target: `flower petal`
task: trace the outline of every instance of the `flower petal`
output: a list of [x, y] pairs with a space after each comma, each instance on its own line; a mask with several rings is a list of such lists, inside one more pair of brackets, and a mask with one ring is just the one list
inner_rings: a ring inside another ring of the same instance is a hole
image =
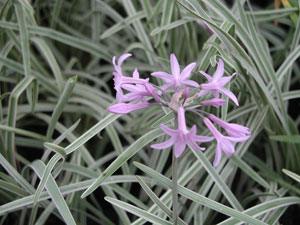
[[196, 131], [197, 129], [196, 125], [193, 125], [190, 131], [189, 132], [188, 137], [190, 137], [190, 139], [196, 142], [209, 142], [215, 139], [213, 138], [215, 137], [203, 136], [196, 135]]
[[182, 104], [184, 105], [184, 104], [188, 98], [189, 94], [189, 87], [186, 87], [184, 91], [184, 99]]
[[174, 153], [176, 158], [180, 157], [184, 151], [186, 147], [186, 143], [184, 139], [182, 138], [178, 138], [174, 144]]
[[171, 54], [170, 57], [171, 70], [174, 77], [179, 78], [180, 73], [180, 69], [179, 64], [175, 55], [173, 54]]
[[219, 98], [219, 94], [218, 90], [212, 90], [211, 92], [213, 93], [214, 97], [215, 98]]
[[222, 153], [222, 151], [219, 144], [217, 144], [215, 154], [215, 158], [213, 163], [214, 167], [218, 166], [219, 162], [220, 164]]
[[125, 60], [129, 57], [133, 55], [131, 53], [127, 53], [122, 55], [121, 55], [119, 59], [118, 60], [118, 66], [121, 66], [124, 60]]
[[204, 118], [203, 121], [208, 128], [218, 141], [219, 140], [224, 136], [216, 129], [216, 128], [208, 118]]
[[121, 114], [126, 114], [133, 111], [141, 109], [146, 108], [149, 106], [149, 103], [134, 104], [130, 104], [121, 103], [117, 104], [116, 104], [109, 107], [109, 111], [112, 113]]
[[200, 150], [201, 151], [205, 150], [205, 148], [199, 146], [195, 141], [195, 140], [188, 136], [187, 139], [187, 143], [192, 149], [196, 150]]
[[203, 71], [199, 71], [201, 74], [207, 78], [208, 82], [212, 82], [213, 80], [213, 79], [210, 75]]
[[151, 96], [156, 100], [154, 101], [160, 102], [160, 98], [158, 96], [155, 91], [155, 88], [149, 83], [145, 83], [144, 85], [146, 89], [148, 92], [149, 96]]
[[145, 91], [145, 87], [143, 91], [139, 86], [131, 84], [124, 84], [123, 83], [122, 88], [128, 91], [133, 92]]
[[160, 127], [165, 133], [171, 136], [177, 136], [179, 134], [178, 130], [175, 130], [170, 128], [163, 124], [161, 124]]
[[180, 75], [180, 79], [181, 81], [185, 80], [190, 77], [191, 73], [191, 72], [194, 68], [196, 65], [196, 63], [194, 62], [192, 63], [191, 63], [183, 69]]
[[113, 56], [112, 61], [112, 62], [115, 68], [116, 66], [116, 56]]
[[204, 136], [203, 136], [196, 135], [192, 137], [193, 139], [194, 140], [198, 142], [209, 142], [215, 139], [214, 137]]
[[233, 142], [243, 142], [249, 139], [251, 136], [243, 136], [241, 137], [224, 137], [227, 139]]
[[165, 149], [173, 145], [176, 139], [172, 137], [171, 138], [164, 142], [157, 144], [152, 144], [150, 147], [157, 149]]
[[139, 79], [139, 73], [137, 69], [136, 67], [133, 73], [133, 78], [135, 79]]
[[170, 88], [174, 88], [175, 86], [175, 84], [173, 83], [168, 83], [166, 84], [165, 84], [159, 88], [164, 91]]
[[223, 138], [221, 142], [220, 140], [220, 146], [224, 153], [229, 157], [231, 157], [234, 152], [235, 152], [233, 144], [227, 139], [225, 138]]
[[[249, 135], [251, 135], [251, 133], [247, 127], [246, 127], [240, 126], [246, 129], [243, 129], [243, 131], [239, 130], [241, 131], [230, 129], [225, 129], [229, 136], [234, 137], [239, 137]], [[234, 124], [237, 125], [239, 124]]]
[[225, 86], [233, 77], [234, 76], [237, 74], [235, 73], [230, 76], [220, 78], [218, 82], [218, 85], [221, 87]]
[[213, 99], [205, 100], [200, 102], [201, 105], [210, 105], [215, 107], [219, 107], [227, 102], [226, 101], [226, 100], [218, 98], [211, 98]]
[[188, 86], [197, 87], [195, 88], [199, 87], [199, 84], [196, 82], [191, 80], [187, 80], [182, 82], [181, 83], [187, 86]]
[[120, 103], [128, 101], [127, 97], [121, 92], [117, 92], [116, 95], [116, 99], [118, 103]]
[[229, 135], [233, 137], [239, 137], [247, 135], [250, 135], [251, 133], [247, 127], [237, 124], [233, 123], [229, 123], [224, 121], [212, 114], [210, 114], [209, 117], [211, 120], [218, 124], [223, 128], [224, 128]]
[[209, 93], [211, 91], [207, 90], [201, 90], [198, 95], [198, 97], [204, 96], [205, 95]]
[[216, 72], [214, 73], [213, 78], [214, 81], [217, 81], [223, 76], [224, 72], [224, 63], [222, 59], [220, 57]]
[[166, 82], [171, 82], [173, 79], [172, 75], [168, 74], [169, 73], [158, 71], [160, 72], [155, 72], [151, 73], [151, 75], [162, 79]]
[[219, 90], [218, 88], [219, 92], [227, 96], [238, 106], [239, 106], [239, 105], [238, 101], [236, 97], [232, 92], [225, 88], [219, 88]]

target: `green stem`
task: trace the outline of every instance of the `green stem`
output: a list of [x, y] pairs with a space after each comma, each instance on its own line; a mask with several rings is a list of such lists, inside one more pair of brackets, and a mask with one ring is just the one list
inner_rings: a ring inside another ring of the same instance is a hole
[[178, 202], [177, 185], [177, 172], [178, 164], [176, 156], [175, 158], [175, 154], [173, 151], [172, 162], [172, 177], [173, 187], [172, 191], [173, 213], [173, 224], [176, 225], [178, 224]]

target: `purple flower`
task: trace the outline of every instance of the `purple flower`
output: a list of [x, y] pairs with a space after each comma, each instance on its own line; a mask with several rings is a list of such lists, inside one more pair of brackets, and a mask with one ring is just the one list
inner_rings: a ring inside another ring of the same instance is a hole
[[187, 100], [190, 92], [189, 87], [186, 87], [184, 91], [184, 99], [182, 104], [184, 105], [184, 104]]
[[226, 101], [226, 100], [218, 98], [212, 98], [212, 99], [201, 101], [200, 104], [205, 106], [206, 105], [210, 105], [218, 108], [219, 107], [227, 102]]
[[217, 142], [215, 158], [213, 165], [216, 166], [218, 165], [221, 159], [222, 153], [222, 151], [228, 156], [230, 157], [235, 151], [234, 147], [232, 143], [233, 142], [243, 142], [247, 140], [250, 136], [231, 137], [222, 135], [216, 128], [208, 118], [204, 118], [204, 120], [203, 121], [208, 128], [214, 136]]
[[119, 114], [126, 114], [133, 111], [145, 108], [147, 108], [150, 104], [147, 102], [139, 104], [132, 104], [120, 103], [113, 105], [109, 107], [109, 111], [112, 113]]
[[220, 93], [227, 96], [238, 106], [238, 101], [236, 97], [232, 92], [225, 88], [224, 87], [232, 78], [235, 74], [235, 73], [230, 76], [226, 77], [223, 77], [224, 71], [224, 64], [221, 58], [219, 61], [217, 69], [213, 77], [203, 71], [199, 72], [206, 77], [208, 81], [209, 82], [205, 84], [201, 84], [201, 90], [199, 94], [198, 95], [199, 97], [204, 95], [210, 92], [212, 92], [215, 98], [219, 98]]
[[185, 116], [185, 112], [183, 107], [179, 107], [177, 114], [178, 120], [178, 128], [179, 129], [175, 130], [169, 128], [163, 124], [160, 125], [161, 129], [167, 134], [172, 137], [171, 138], [164, 142], [159, 144], [155, 144], [151, 145], [152, 148], [159, 149], [165, 149], [173, 145], [175, 157], [177, 158], [183, 153], [185, 149], [187, 144], [192, 148], [196, 150], [203, 150], [206, 148], [200, 148], [196, 142], [206, 142], [211, 141], [215, 138], [211, 137], [201, 136], [196, 135], [196, 129], [197, 129], [195, 125], [194, 125], [189, 132], [186, 127]]
[[225, 129], [225, 130], [228, 134], [229, 135], [233, 137], [244, 137], [248, 135], [251, 135], [251, 133], [248, 128], [238, 124], [233, 123], [229, 123], [224, 121], [212, 114], [210, 114], [209, 116], [209, 120], [210, 119], [214, 122], [221, 126], [221, 127]]
[[121, 66], [124, 60], [131, 56], [133, 54], [128, 53], [127, 54], [123, 54], [118, 60], [118, 62], [116, 65], [116, 57], [114, 56], [112, 60], [112, 62], [114, 66], [115, 71], [113, 72], [114, 78], [113, 77], [114, 83], [114, 87], [117, 93], [116, 94], [117, 102], [123, 102], [128, 101], [124, 95], [122, 90], [122, 86], [125, 84], [143, 84], [149, 81], [149, 79], [140, 79], [139, 76], [135, 77], [133, 73], [133, 78], [131, 77], [125, 77], [122, 72]]
[[[129, 91], [129, 93], [124, 95], [123, 96], [124, 99], [126, 99], [126, 101], [132, 101], [134, 104], [139, 102], [139, 101], [143, 102], [147, 102], [145, 98], [147, 96], [153, 97], [158, 103], [160, 100], [158, 96], [155, 91], [155, 89], [150, 83], [146, 82], [142, 84], [126, 84], [122, 85], [122, 88], [128, 91]], [[133, 73], [133, 78], [135, 79], [139, 79], [139, 74], [137, 69], [135, 69]]]
[[180, 67], [176, 57], [173, 53], [170, 56], [170, 63], [171, 67], [172, 75], [165, 72], [160, 72], [162, 71], [156, 72], [154, 72], [150, 75], [163, 79], [165, 83], [160, 89], [165, 90], [169, 88], [174, 88], [175, 92], [176, 91], [180, 89], [185, 85], [186, 86], [198, 87], [200, 85], [196, 82], [191, 80], [187, 80], [190, 76], [192, 71], [196, 65], [196, 63], [195, 62], [190, 64], [183, 69], [181, 73], [180, 71]]

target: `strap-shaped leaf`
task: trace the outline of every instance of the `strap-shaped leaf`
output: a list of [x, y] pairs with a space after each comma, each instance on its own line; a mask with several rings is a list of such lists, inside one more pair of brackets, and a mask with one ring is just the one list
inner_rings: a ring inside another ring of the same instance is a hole
[[96, 179], [92, 185], [83, 193], [81, 197], [84, 198], [90, 194], [95, 190], [110, 176], [118, 169], [128, 160], [135, 154], [139, 151], [146, 145], [153, 141], [156, 138], [162, 135], [163, 133], [161, 129], [154, 129], [141, 137], [137, 140], [130, 146], [116, 159], [112, 162], [108, 168], [103, 171], [98, 179]]
[[[243, 213], [226, 206], [222, 204], [207, 198], [178, 184], [178, 193], [187, 198], [200, 204], [232, 217], [251, 224], [264, 225], [266, 224], [260, 221], [255, 218]], [[144, 172], [151, 176], [152, 177], [156, 180], [169, 188], [172, 188], [172, 181], [148, 167], [142, 164], [135, 162], [134, 161], [135, 166], [136, 166]]]
[[[45, 186], [57, 208], [66, 223], [72, 225], [72, 224], [76, 225], [76, 223], [64, 199], [62, 194], [57, 185], [54, 179], [51, 174], [50, 174], [47, 181]], [[41, 179], [46, 168], [46, 167], [42, 161], [38, 160], [35, 160], [31, 165], [31, 166], [35, 171]]]
[[142, 218], [146, 219], [146, 220], [155, 224], [166, 225], [170, 225], [173, 224], [169, 222], [158, 217], [158, 216], [148, 213], [148, 212], [131, 205], [122, 201], [113, 198], [107, 197], [105, 197], [105, 200], [131, 213]]
[[283, 172], [287, 175], [291, 177], [293, 179], [300, 183], [300, 176], [297, 174], [293, 172], [286, 169], [282, 169], [282, 173]]

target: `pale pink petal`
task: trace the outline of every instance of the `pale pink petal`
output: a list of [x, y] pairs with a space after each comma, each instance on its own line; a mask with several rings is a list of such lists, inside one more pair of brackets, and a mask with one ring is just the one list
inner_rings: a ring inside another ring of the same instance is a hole
[[201, 136], [197, 135], [191, 138], [194, 138], [192, 139], [198, 142], [209, 142], [215, 139], [214, 137], [205, 136]]
[[239, 137], [247, 135], [251, 135], [251, 133], [248, 128], [244, 127], [246, 129], [238, 129], [240, 130], [234, 129], [225, 129], [229, 136], [234, 137]]
[[121, 77], [123, 76], [121, 66], [124, 60], [132, 55], [128, 53], [129, 54], [124, 54], [119, 58], [118, 63], [117, 65], [116, 62], [116, 57], [114, 56], [112, 60], [112, 62], [114, 66], [114, 68], [119, 76]]
[[176, 139], [173, 137], [171, 137], [171, 138], [164, 142], [157, 144], [152, 144], [151, 147], [157, 149], [165, 149], [173, 145]]
[[214, 97], [215, 98], [219, 98], [219, 92], [216, 90], [212, 90], [211, 92], [213, 93]]
[[121, 77], [121, 80], [122, 84], [143, 84], [149, 81], [149, 78], [145, 79], [140, 79], [142, 78], [137, 79], [130, 77]]
[[196, 82], [191, 80], [187, 80], [182, 82], [181, 83], [188, 86], [196, 87], [199, 87], [199, 84]]
[[203, 71], [199, 71], [201, 74], [207, 78], [208, 82], [212, 82], [213, 80], [213, 79], [210, 75]]
[[195, 61], [194, 63], [191, 63], [183, 69], [180, 75], [180, 79], [181, 81], [185, 80], [190, 77], [191, 73], [191, 72], [194, 68], [196, 65]]
[[179, 130], [175, 130], [170, 128], [163, 124], [161, 124], [160, 127], [165, 133], [171, 136], [175, 136], [178, 135], [179, 132], [177, 131]]
[[116, 95], [116, 99], [118, 103], [121, 103], [127, 101], [127, 100], [126, 96], [122, 95], [124, 94], [122, 93], [117, 92]]
[[184, 91], [184, 98], [183, 105], [185, 103], [189, 95], [189, 87], [186, 87]]
[[193, 125], [190, 131], [189, 130], [189, 135], [194, 137], [195, 136], [196, 136], [197, 129], [196, 125]]
[[220, 144], [217, 144], [215, 154], [215, 158], [213, 163], [214, 167], [218, 166], [219, 162], [220, 164], [222, 153], [222, 151], [219, 145]]
[[115, 68], [116, 66], [116, 56], [113, 56], [112, 61], [112, 62]]
[[226, 129], [233, 130], [235, 130], [242, 133], [250, 135], [251, 133], [249, 130], [249, 128], [238, 124], [233, 123], [229, 123], [229, 125], [230, 127]]
[[109, 111], [112, 113], [121, 114], [126, 114], [133, 111], [141, 109], [146, 108], [149, 106], [149, 103], [134, 104], [130, 104], [121, 103], [117, 104], [116, 104], [109, 107]]
[[209, 114], [208, 118], [209, 116], [209, 120], [210, 119], [214, 122], [218, 124], [224, 128], [227, 127], [228, 123], [217, 117], [213, 114]]
[[118, 66], [121, 66], [124, 60], [125, 60], [129, 57], [133, 55], [129, 53], [127, 53], [122, 55], [121, 55], [118, 61]]
[[233, 142], [243, 142], [249, 139], [251, 137], [249, 136], [244, 136], [240, 137], [224, 137], [227, 139]]
[[196, 144], [195, 140], [188, 136], [187, 137], [187, 143], [192, 149], [196, 150], [200, 150], [201, 151], [205, 150], [205, 148], [201, 147], [197, 144]]
[[124, 89], [131, 92], [136, 92], [141, 91], [141, 90], [138, 86], [131, 84], [123, 84], [122, 87]]
[[139, 73], [137, 69], [136, 67], [133, 73], [133, 78], [135, 79], [139, 79]]
[[238, 106], [239, 106], [239, 105], [238, 101], [236, 97], [232, 92], [225, 88], [220, 88], [217, 90], [221, 91], [219, 92], [227, 96]]
[[151, 73], [151, 75], [162, 79], [167, 82], [171, 82], [173, 79], [172, 75], [169, 74], [165, 72], [162, 72], [158, 71], [160, 72], [155, 72]]
[[151, 84], [147, 83], [144, 84], [144, 85], [146, 89], [149, 93], [149, 95], [153, 97], [155, 100], [155, 101], [160, 102], [160, 98], [158, 96], [155, 91], [155, 89]]
[[184, 139], [178, 138], [174, 144], [174, 153], [176, 158], [180, 157], [181, 155], [184, 151], [186, 147], [186, 143]]
[[223, 151], [227, 156], [231, 157], [234, 152], [235, 152], [233, 144], [227, 139], [224, 138], [220, 143], [220, 145]]
[[224, 128], [229, 135], [233, 137], [239, 137], [247, 135], [250, 135], [251, 133], [248, 128], [238, 124], [233, 123], [229, 123], [224, 121], [212, 114], [210, 114], [209, 117], [211, 120], [218, 124], [223, 128]]
[[201, 89], [204, 90], [211, 90], [209, 91], [214, 90], [215, 90], [219, 88], [218, 83], [214, 82], [210, 83], [207, 83], [201, 84]]
[[203, 121], [208, 128], [211, 132], [216, 138], [217, 140], [222, 138], [223, 136], [216, 128], [211, 122], [208, 118], [204, 118]]
[[133, 102], [131, 103], [137, 103], [141, 100], [145, 98], [146, 95], [147, 97], [147, 93], [145, 92], [141, 92], [143, 93], [131, 93], [124, 95], [128, 100], [126, 101], [135, 101]]
[[204, 96], [205, 95], [209, 93], [211, 91], [207, 90], [201, 90], [198, 95], [198, 97]]
[[226, 103], [226, 100], [217, 98], [212, 98], [214, 99], [205, 100], [200, 102], [201, 105], [210, 105], [216, 107], [220, 107], [222, 105]]
[[235, 77], [236, 73], [233, 73], [231, 76], [223, 77], [219, 79], [218, 84], [221, 88], [222, 87], [226, 85], [233, 77], [234, 75]]
[[193, 125], [190, 131], [189, 132], [188, 137], [192, 138], [190, 139], [195, 141], [198, 142], [209, 142], [215, 139], [213, 138], [215, 137], [203, 136], [196, 135], [196, 131], [197, 129], [196, 125]]
[[168, 84], [165, 84], [159, 88], [162, 90], [167, 90], [169, 88], [175, 87], [175, 84], [171, 83], [166, 83]]
[[180, 69], [179, 64], [175, 55], [173, 54], [171, 54], [170, 57], [171, 70], [174, 77], [178, 78], [180, 73]]
[[215, 73], [213, 76], [213, 80], [216, 81], [218, 80], [223, 76], [224, 72], [224, 63], [222, 59], [220, 57], [216, 72]]

